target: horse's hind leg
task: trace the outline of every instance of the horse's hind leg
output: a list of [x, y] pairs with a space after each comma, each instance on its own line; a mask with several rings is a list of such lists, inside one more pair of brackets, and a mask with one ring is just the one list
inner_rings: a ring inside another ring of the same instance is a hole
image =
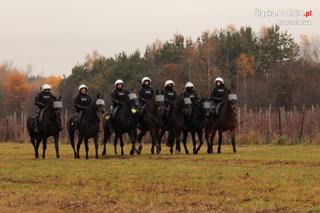
[[[186, 155], [187, 154], [189, 154], [189, 152], [187, 148], [187, 139], [188, 133], [189, 132], [185, 131], [183, 133], [183, 143]], [[180, 146], [180, 143], [179, 144]]]
[[69, 133], [70, 143], [74, 152], [74, 158], [77, 158], [77, 152], [76, 151], [74, 139], [75, 139], [74, 136], [74, 132], [71, 132]]
[[231, 131], [231, 141], [233, 149], [233, 152], [236, 153], [236, 149], [235, 134], [235, 129], [234, 129], [232, 130]]
[[54, 142], [56, 154], [56, 158], [60, 159], [58, 158], [60, 158], [59, 149], [59, 134], [58, 134], [54, 136]]
[[218, 130], [218, 154], [222, 153], [221, 152], [222, 138], [222, 131], [220, 130]]
[[86, 154], [86, 158], [88, 161], [89, 158], [88, 153], [89, 151], [88, 138], [84, 138], [85, 150]]
[[45, 157], [46, 153], [47, 143], [47, 139], [45, 136], [43, 139], [43, 151], [42, 158], [45, 159], [46, 155]]

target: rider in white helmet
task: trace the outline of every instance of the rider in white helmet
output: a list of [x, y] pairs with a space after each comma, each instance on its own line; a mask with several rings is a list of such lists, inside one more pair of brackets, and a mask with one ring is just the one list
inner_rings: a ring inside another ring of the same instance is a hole
[[172, 107], [177, 96], [177, 94], [174, 88], [175, 83], [171, 80], [166, 80], [164, 84], [164, 89], [163, 94], [165, 99], [165, 103], [167, 107], [166, 120], [168, 120], [168, 117], [171, 112]]
[[218, 109], [221, 104], [223, 100], [223, 99], [228, 91], [227, 87], [225, 86], [224, 79], [221, 77], [217, 77], [214, 82], [214, 86], [211, 93], [210, 98], [213, 102], [215, 108], [217, 108], [216, 113], [218, 112]]
[[184, 91], [183, 96], [186, 98], [190, 98], [192, 102], [193, 103], [198, 100], [198, 96], [194, 88], [194, 84], [190, 81], [188, 81], [187, 83], [186, 81], [185, 88], [185, 93]]
[[141, 108], [140, 113], [143, 114], [145, 104], [149, 102], [153, 98], [154, 94], [154, 90], [151, 86], [151, 79], [148, 77], [143, 77], [141, 81], [141, 86], [138, 93], [139, 94], [139, 98], [140, 110]]
[[38, 119], [42, 119], [42, 115], [44, 110], [48, 105], [48, 104], [52, 104], [56, 99], [56, 98], [51, 92], [51, 90], [52, 86], [48, 84], [44, 84], [40, 87], [41, 91], [36, 97], [34, 103], [38, 108], [37, 112], [36, 125], [35, 132], [39, 132], [39, 123], [42, 122]]
[[88, 107], [92, 101], [91, 97], [87, 94], [88, 92], [88, 88], [86, 85], [82, 84], [81, 84], [78, 89], [78, 93], [74, 100], [74, 105], [76, 109], [77, 114], [76, 119], [76, 124], [77, 128], [80, 122], [81, 123], [82, 118], [85, 111]]
[[129, 100], [128, 94], [129, 94], [127, 90], [124, 89], [124, 84], [123, 80], [119, 79], [117, 80], [116, 80], [114, 84], [115, 88], [113, 92], [111, 94], [112, 103], [113, 103], [112, 111], [117, 110], [117, 108], [123, 104], [125, 102]]

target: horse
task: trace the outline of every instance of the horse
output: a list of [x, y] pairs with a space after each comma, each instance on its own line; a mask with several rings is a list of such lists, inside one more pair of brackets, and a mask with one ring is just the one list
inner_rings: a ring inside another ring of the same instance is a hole
[[76, 130], [75, 119], [75, 115], [73, 115], [68, 119], [67, 126], [70, 142], [74, 152], [74, 158], [80, 159], [80, 147], [83, 141], [85, 142], [86, 159], [90, 158], [88, 155], [89, 149], [88, 142], [90, 138], [93, 138], [95, 146], [95, 158], [98, 159], [98, 149], [99, 127], [99, 121], [100, 123], [99, 115], [105, 111], [105, 103], [103, 99], [101, 99], [99, 93], [96, 100], [92, 101], [86, 110], [82, 118], [80, 122], [79, 120], [78, 131], [79, 131], [77, 147], [75, 147], [75, 142], [74, 142]]
[[139, 128], [141, 131], [138, 136], [139, 147], [138, 150], [138, 154], [141, 154], [142, 146], [142, 139], [146, 133], [149, 130], [152, 140], [151, 154], [154, 154], [154, 147], [156, 147], [156, 151], [159, 155], [161, 151], [161, 148], [159, 140], [159, 132], [162, 127], [163, 127], [164, 123], [165, 109], [164, 96], [162, 95], [157, 95], [152, 98], [153, 99], [144, 106], [144, 111], [142, 115], [141, 114], [140, 124]]
[[128, 101], [124, 102], [120, 107], [119, 105], [115, 115], [111, 115], [107, 122], [104, 123], [104, 149], [102, 154], [105, 155], [106, 153], [106, 144], [110, 137], [113, 132], [115, 133], [114, 142], [114, 152], [117, 156], [117, 147], [118, 139], [120, 139], [121, 155], [125, 155], [124, 154], [123, 146], [124, 148], [123, 134], [128, 133], [129, 136], [132, 143], [132, 148], [129, 155], [134, 155], [134, 152], [137, 151], [135, 145], [137, 134], [136, 128], [137, 128], [138, 114], [137, 110], [138, 106], [138, 101], [137, 97], [135, 93], [130, 93]]
[[219, 154], [221, 153], [222, 137], [223, 132], [228, 131], [230, 132], [231, 136], [231, 141], [233, 149], [233, 152], [236, 153], [236, 149], [235, 134], [237, 126], [236, 109], [236, 103], [237, 99], [236, 94], [230, 94], [226, 92], [221, 105], [220, 106], [219, 113], [214, 118], [212, 122], [211, 134], [210, 143], [210, 148], [211, 152], [213, 150], [212, 148], [215, 135], [216, 131], [218, 131], [218, 146], [217, 153]]
[[[170, 153], [173, 154], [173, 149], [174, 141], [176, 141], [176, 149], [179, 153], [181, 149], [180, 146], [180, 136], [183, 131], [186, 130], [184, 119], [185, 116], [190, 116], [191, 114], [192, 107], [191, 103], [192, 103], [190, 98], [185, 98], [181, 95], [176, 98], [176, 99], [172, 107], [172, 109], [168, 117], [167, 125], [161, 129], [159, 139], [161, 145], [161, 139], [165, 133], [166, 130], [169, 130], [168, 143], [170, 147]], [[186, 141], [183, 141], [184, 148], [186, 153], [188, 153], [187, 147], [186, 145]]]
[[36, 122], [37, 116], [29, 116], [27, 120], [27, 128], [31, 142], [34, 148], [35, 154], [35, 159], [39, 159], [39, 155], [38, 151], [41, 141], [43, 145], [43, 151], [42, 158], [45, 159], [46, 155], [47, 141], [48, 137], [53, 136], [56, 154], [56, 158], [58, 159], [60, 158], [59, 149], [59, 135], [61, 123], [61, 117], [60, 119], [62, 104], [60, 96], [56, 101], [49, 102], [47, 106], [43, 109], [41, 117], [43, 118], [39, 122], [39, 132], [35, 132]]
[[[199, 151], [203, 143], [202, 138], [203, 123], [203, 119], [202, 106], [201, 107], [202, 102], [196, 100], [192, 103], [191, 114], [190, 116], [185, 115], [184, 117], [185, 127], [186, 127], [183, 131], [183, 144], [186, 144], [187, 137], [189, 132], [191, 133], [193, 145], [193, 154], [198, 154]], [[197, 133], [198, 137], [200, 143], [197, 149], [196, 144], [196, 140], [195, 136]], [[184, 148], [186, 149], [186, 154], [190, 154], [187, 148]]]

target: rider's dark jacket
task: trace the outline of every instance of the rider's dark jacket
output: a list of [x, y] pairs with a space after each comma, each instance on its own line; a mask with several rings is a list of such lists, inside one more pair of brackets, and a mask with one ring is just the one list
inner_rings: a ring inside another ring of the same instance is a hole
[[165, 103], [171, 105], [173, 104], [177, 96], [177, 94], [175, 90], [171, 87], [165, 87], [163, 94], [165, 99]]
[[74, 105], [76, 109], [77, 113], [78, 112], [86, 110], [92, 101], [91, 97], [88, 94], [84, 94], [80, 93], [75, 97], [74, 101]]
[[213, 88], [211, 93], [210, 98], [215, 104], [217, 104], [223, 101], [225, 94], [229, 92], [228, 91], [227, 87], [223, 84], [222, 85], [218, 87], [216, 86]]
[[121, 89], [117, 88], [111, 93], [112, 102], [114, 107], [118, 106], [129, 100], [128, 93], [128, 91], [122, 88]]
[[148, 102], [153, 99], [154, 94], [154, 90], [150, 85], [146, 85], [142, 84], [140, 88], [138, 93], [139, 95], [139, 103], [142, 105]]
[[51, 103], [56, 100], [56, 97], [50, 92], [40, 92], [35, 98], [34, 104], [40, 108], [41, 109], [45, 108], [49, 103]]

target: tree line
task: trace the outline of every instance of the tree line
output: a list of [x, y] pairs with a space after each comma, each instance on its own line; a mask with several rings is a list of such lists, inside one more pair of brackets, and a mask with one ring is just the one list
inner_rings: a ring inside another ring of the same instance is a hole
[[[103, 94], [108, 104], [110, 100], [110, 94], [114, 87], [113, 84], [116, 79], [120, 78], [124, 80], [128, 90], [136, 91], [140, 85], [141, 78], [146, 75], [153, 79], [152, 85], [161, 92], [165, 80], [170, 79], [175, 80], [177, 92], [183, 92], [185, 81], [191, 81], [196, 85], [196, 89], [202, 97], [208, 97], [215, 77], [222, 76], [225, 80], [228, 87], [234, 92], [238, 94], [240, 106], [257, 107], [264, 107], [270, 104], [277, 107], [290, 108], [304, 104], [317, 104], [320, 100], [320, 41], [319, 36], [312, 36], [302, 35], [300, 40], [296, 41], [289, 32], [281, 30], [279, 26], [262, 27], [257, 33], [249, 26], [237, 28], [231, 25], [223, 29], [203, 32], [199, 37], [194, 40], [177, 33], [168, 41], [156, 41], [148, 45], [143, 53], [138, 50], [130, 54], [122, 52], [112, 57], [106, 57], [95, 51], [87, 56], [83, 63], [79, 63], [74, 66], [70, 75], [60, 78], [56, 76], [52, 77], [55, 84], [56, 92], [62, 95], [64, 106], [73, 110], [73, 98], [76, 94], [78, 85], [82, 83], [88, 85], [91, 96], [97, 93]], [[10, 78], [6, 77], [5, 84], [1, 85], [0, 92], [0, 99], [12, 99], [11, 103], [15, 108], [22, 109], [22, 105], [26, 108], [31, 104], [30, 97], [39, 89], [37, 83], [46, 81], [43, 77], [26, 75], [25, 87], [23, 83], [19, 84], [20, 88], [10, 85]], [[17, 94], [6, 92], [9, 87], [15, 87]], [[21, 89], [30, 96], [18, 96]], [[3, 65], [0, 70], [0, 78], [4, 79], [3, 75]], [[6, 112], [3, 107], [1, 102], [1, 112]], [[22, 102], [16, 103], [14, 97]], [[14, 71], [7, 71], [13, 75]]]

